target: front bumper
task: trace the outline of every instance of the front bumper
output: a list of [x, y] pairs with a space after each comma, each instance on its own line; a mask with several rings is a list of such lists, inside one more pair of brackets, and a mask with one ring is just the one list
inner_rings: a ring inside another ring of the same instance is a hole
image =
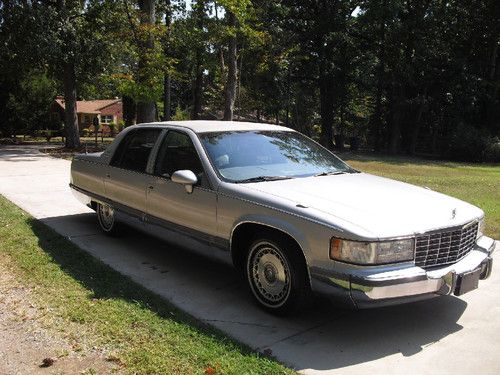
[[474, 271], [479, 273], [479, 279], [486, 279], [491, 273], [493, 261], [491, 255], [495, 248], [495, 241], [490, 238], [483, 236], [477, 240], [474, 249], [457, 263], [440, 268], [427, 271], [414, 265], [392, 270], [363, 267], [352, 271], [347, 275], [329, 271], [315, 269], [311, 270], [312, 289], [315, 291], [359, 308], [366, 308], [405, 303], [429, 298], [440, 295], [461, 294], [460, 283], [463, 275]]

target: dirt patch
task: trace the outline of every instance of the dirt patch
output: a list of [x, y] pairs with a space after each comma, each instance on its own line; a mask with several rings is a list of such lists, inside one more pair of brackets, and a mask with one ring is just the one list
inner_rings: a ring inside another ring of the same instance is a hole
[[14, 277], [13, 273], [6, 264], [0, 261], [0, 375], [21, 374], [106, 374], [119, 372], [115, 364], [107, 359], [106, 353], [96, 348], [87, 348], [77, 340], [71, 340], [55, 329], [47, 328], [44, 320], [50, 314], [50, 310], [37, 306], [31, 295], [32, 291], [24, 286]]

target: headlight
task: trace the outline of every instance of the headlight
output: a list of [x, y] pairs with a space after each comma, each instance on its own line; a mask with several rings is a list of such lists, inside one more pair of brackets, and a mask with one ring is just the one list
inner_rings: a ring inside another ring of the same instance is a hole
[[350, 263], [361, 264], [379, 264], [408, 261], [414, 259], [414, 239], [409, 239], [379, 242], [367, 242], [349, 241], [336, 238], [332, 238], [330, 244], [330, 258], [336, 260]]
[[479, 220], [478, 227], [477, 238], [479, 238], [483, 236], [485, 227], [485, 222], [484, 217]]

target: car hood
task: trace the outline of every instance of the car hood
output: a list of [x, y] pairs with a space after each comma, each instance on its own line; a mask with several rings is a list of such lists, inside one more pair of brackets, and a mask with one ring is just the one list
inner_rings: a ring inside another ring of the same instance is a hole
[[287, 200], [301, 216], [310, 216], [366, 237], [384, 238], [417, 234], [437, 229], [462, 225], [483, 216], [483, 211], [470, 204], [434, 191], [409, 184], [364, 173], [347, 174], [301, 178], [267, 182], [244, 184], [249, 189]]

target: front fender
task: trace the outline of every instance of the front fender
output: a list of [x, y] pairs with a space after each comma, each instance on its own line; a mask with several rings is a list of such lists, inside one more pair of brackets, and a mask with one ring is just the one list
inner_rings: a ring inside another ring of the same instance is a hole
[[307, 257], [308, 249], [310, 249], [310, 245], [307, 238], [298, 228], [288, 221], [277, 217], [255, 214], [249, 214], [243, 216], [236, 220], [230, 235], [230, 245], [232, 244], [233, 234], [238, 227], [246, 223], [257, 224], [269, 227], [270, 228], [278, 230], [285, 233], [294, 239], [299, 245], [303, 253], [307, 263], [309, 264]]

